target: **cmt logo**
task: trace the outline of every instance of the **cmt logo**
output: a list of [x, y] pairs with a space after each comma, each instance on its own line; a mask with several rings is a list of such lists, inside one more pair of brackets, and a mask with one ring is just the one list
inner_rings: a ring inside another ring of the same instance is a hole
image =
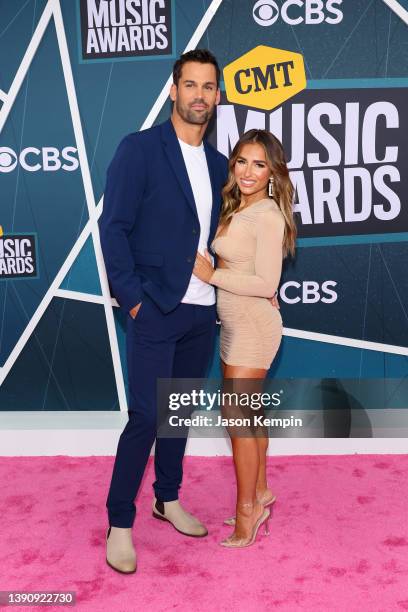
[[296, 281], [286, 281], [281, 287], [279, 292], [282, 301], [288, 304], [297, 304], [295, 303], [312, 304], [320, 302], [328, 304], [336, 302], [338, 298], [338, 293], [333, 289], [337, 286], [337, 282], [332, 280], [327, 280], [320, 285], [315, 281], [304, 281], [300, 283]]
[[342, 3], [342, 0], [309, 0], [286, 0], [280, 7], [277, 1], [273, 0], [258, 0], [253, 7], [253, 18], [258, 25], [265, 26], [270, 26], [277, 22], [279, 17], [287, 24], [292, 26], [304, 23], [307, 25], [317, 25], [324, 22], [330, 25], [337, 25], [343, 20], [343, 14], [339, 7]]
[[75, 171], [79, 166], [79, 162], [76, 156], [77, 149], [73, 147], [65, 147], [61, 151], [54, 147], [44, 147], [41, 149], [34, 147], [26, 147], [19, 153], [8, 147], [0, 147], [0, 172], [5, 173], [11, 172], [16, 169], [18, 163], [25, 171], [34, 172], [42, 170], [48, 172], [61, 170], [68, 171]]
[[225, 67], [223, 72], [227, 98], [229, 102], [266, 110], [271, 110], [306, 88], [306, 79], [303, 56], [294, 52], [278, 49], [263, 45], [259, 45]]

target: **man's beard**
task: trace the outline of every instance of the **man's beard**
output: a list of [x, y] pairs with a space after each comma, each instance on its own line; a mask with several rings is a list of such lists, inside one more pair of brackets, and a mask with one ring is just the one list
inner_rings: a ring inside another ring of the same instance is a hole
[[[209, 109], [205, 112], [199, 112], [187, 107], [183, 106], [176, 100], [175, 104], [178, 114], [188, 123], [198, 125], [202, 125], [208, 122], [212, 114], [213, 109]], [[204, 103], [198, 100], [193, 103]]]

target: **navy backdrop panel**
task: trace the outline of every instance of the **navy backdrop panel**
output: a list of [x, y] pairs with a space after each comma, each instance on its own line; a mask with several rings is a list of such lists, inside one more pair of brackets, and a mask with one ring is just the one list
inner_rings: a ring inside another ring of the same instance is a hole
[[[197, 47], [207, 47], [217, 55], [221, 68], [260, 44], [299, 53], [304, 57], [308, 88], [279, 107], [268, 112], [229, 103], [223, 90], [221, 102], [209, 130], [210, 141], [227, 155], [240, 134], [252, 127], [266, 127], [282, 138], [297, 194], [295, 205], [299, 236], [296, 259], [285, 263], [280, 290], [281, 313], [288, 332], [269, 375], [281, 378], [321, 380], [403, 378], [408, 374], [408, 283], [406, 274], [408, 226], [407, 200], [408, 66], [407, 25], [381, 0], [351, 0], [314, 2], [222, 0], [213, 17], [200, 26], [211, 1], [165, 0], [165, 11], [146, 1], [138, 10], [119, 0], [60, 0], [53, 13], [47, 0], [2, 0], [0, 10], [0, 264], [0, 410], [118, 410], [125, 403], [126, 370], [123, 320], [116, 307], [110, 320], [100, 278], [101, 264], [88, 216], [103, 195], [106, 168], [120, 139], [127, 133], [166, 119], [170, 112], [169, 100], [159, 97], [176, 59], [199, 27]], [[217, 346], [211, 373], [219, 376]], [[316, 333], [330, 335], [330, 343]]]

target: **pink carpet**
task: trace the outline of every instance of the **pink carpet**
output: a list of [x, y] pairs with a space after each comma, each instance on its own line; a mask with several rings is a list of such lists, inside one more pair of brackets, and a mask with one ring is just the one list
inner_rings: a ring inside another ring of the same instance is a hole
[[269, 537], [262, 536], [254, 546], [241, 550], [226, 550], [217, 544], [230, 531], [220, 523], [233, 509], [234, 483], [231, 458], [186, 458], [182, 502], [208, 525], [210, 535], [200, 541], [183, 537], [168, 525], [152, 518], [150, 513], [152, 470], [151, 464], [138, 502], [139, 512], [133, 532], [140, 566], [136, 575], [120, 576], [105, 565], [104, 542], [106, 523], [104, 505], [113, 462], [111, 457], [72, 458], [68, 457], [0, 458], [1, 510], [0, 535], [0, 590], [73, 590], [77, 592], [77, 607], [15, 607], [10, 610], [69, 610], [122, 612], [147, 611], [244, 611], [276, 609], [280, 611], [371, 612], [408, 610], [408, 456], [355, 456], [280, 457], [269, 459], [269, 480], [277, 496]]

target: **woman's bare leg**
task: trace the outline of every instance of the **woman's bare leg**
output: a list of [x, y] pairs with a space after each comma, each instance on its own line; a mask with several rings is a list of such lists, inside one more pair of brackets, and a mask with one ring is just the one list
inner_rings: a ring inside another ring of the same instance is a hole
[[[233, 537], [246, 539], [251, 536], [254, 525], [263, 512], [263, 508], [257, 499], [257, 487], [260, 465], [260, 454], [265, 446], [259, 448], [257, 437], [252, 436], [248, 437], [232, 436], [231, 438], [237, 485], [236, 524]], [[263, 369], [235, 366], [224, 364], [223, 371], [224, 379], [264, 379], [267, 371]], [[263, 470], [265, 470], [265, 462], [263, 458]]]
[[264, 498], [268, 492], [267, 480], [266, 471], [266, 458], [269, 440], [268, 437], [257, 437], [256, 439], [258, 450], [259, 461], [259, 465], [257, 481], [256, 486], [257, 498], [260, 500]]

